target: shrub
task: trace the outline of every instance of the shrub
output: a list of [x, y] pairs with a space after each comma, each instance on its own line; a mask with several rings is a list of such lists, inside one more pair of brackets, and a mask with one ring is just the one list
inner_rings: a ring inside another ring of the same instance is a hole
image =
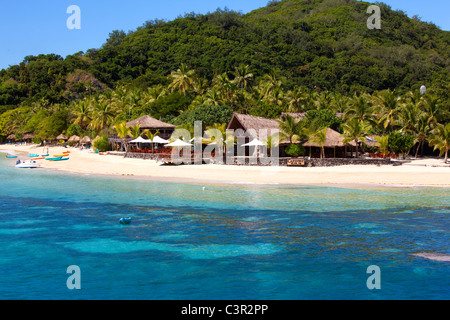
[[305, 154], [305, 148], [302, 146], [298, 144], [291, 144], [285, 149], [285, 153], [290, 156], [295, 157], [301, 156]]
[[107, 135], [104, 135], [100, 137], [95, 138], [93, 144], [94, 148], [102, 152], [108, 151], [110, 148], [110, 144]]
[[399, 132], [392, 132], [389, 136], [388, 140], [389, 148], [390, 149], [395, 153], [407, 153], [414, 145], [414, 140], [413, 136], [409, 135], [404, 135]]
[[32, 141], [32, 143], [37, 144], [41, 144], [42, 143], [41, 139], [37, 138], [33, 138]]

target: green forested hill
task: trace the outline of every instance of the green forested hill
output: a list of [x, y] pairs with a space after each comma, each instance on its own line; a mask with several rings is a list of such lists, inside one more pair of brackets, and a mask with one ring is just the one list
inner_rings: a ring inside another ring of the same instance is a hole
[[226, 10], [219, 10], [211, 14], [201, 15], [192, 14], [169, 22], [150, 21], [127, 35], [122, 31], [114, 31], [101, 48], [69, 56], [65, 60], [55, 55], [28, 57], [20, 64], [1, 71], [0, 105], [15, 104], [27, 98], [45, 98], [54, 101], [60, 101], [67, 82], [66, 76], [78, 69], [86, 70], [112, 88], [118, 83], [134, 82], [138, 86], [148, 86], [160, 83], [164, 84], [169, 73], [185, 63], [200, 76], [210, 80], [216, 75], [233, 70], [240, 63], [248, 65], [256, 77], [264, 75], [272, 69], [280, 69], [282, 75], [287, 78], [285, 86], [290, 88], [296, 85], [318, 90], [332, 90], [345, 94], [361, 89], [369, 92], [386, 89], [406, 91], [421, 85], [440, 87], [443, 80], [449, 79], [450, 32], [442, 31], [432, 24], [409, 18], [402, 12], [393, 11], [386, 5], [382, 5], [382, 30], [370, 30], [366, 27], [368, 3], [351, 0], [286, 0], [271, 2], [265, 7], [244, 15]]
[[[115, 122], [146, 114], [179, 124], [184, 124], [196, 114], [205, 114], [208, 105], [222, 105], [221, 121], [234, 111], [275, 118], [285, 111], [303, 112], [313, 109], [326, 109], [343, 112], [355, 95], [365, 94], [371, 97], [392, 95], [405, 101], [416, 94], [421, 85], [426, 85], [429, 93], [437, 99], [433, 106], [443, 110], [438, 121], [448, 122], [450, 59], [450, 32], [440, 30], [433, 24], [407, 17], [405, 13], [391, 10], [388, 5], [380, 4], [382, 25], [380, 30], [368, 30], [366, 23], [369, 16], [367, 9], [370, 3], [353, 0], [284, 0], [269, 2], [266, 6], [245, 15], [226, 9], [207, 14], [188, 14], [172, 21], [148, 21], [132, 32], [114, 31], [101, 47], [73, 54], [64, 59], [57, 55], [27, 56], [21, 64], [0, 71], [0, 115], [0, 137], [10, 133], [41, 132], [40, 137], [50, 136], [59, 131], [66, 131], [75, 125], [82, 131], [91, 123], [99, 132]], [[44, 130], [37, 124], [63, 117], [54, 130]]]
[[167, 23], [155, 22], [148, 23], [127, 37], [119, 32], [114, 33], [102, 49], [90, 51], [96, 67], [95, 75], [110, 85], [118, 81], [128, 81], [138, 78], [142, 83], [163, 77], [185, 62], [201, 76], [210, 80], [216, 75], [232, 70], [241, 63], [248, 65], [256, 76], [261, 76], [273, 69], [280, 69], [282, 75], [288, 79], [285, 85], [289, 87], [297, 85], [320, 90], [335, 90], [345, 94], [360, 89], [370, 91], [388, 89], [408, 90], [422, 82], [429, 85], [438, 84], [448, 77], [450, 52], [450, 33], [439, 30], [436, 26], [409, 18], [403, 13], [390, 10], [388, 6], [382, 6], [382, 30], [369, 30], [366, 25], [368, 3], [351, 0], [287, 0], [271, 3], [266, 7], [242, 16], [234, 12], [220, 10], [208, 15], [193, 15]]

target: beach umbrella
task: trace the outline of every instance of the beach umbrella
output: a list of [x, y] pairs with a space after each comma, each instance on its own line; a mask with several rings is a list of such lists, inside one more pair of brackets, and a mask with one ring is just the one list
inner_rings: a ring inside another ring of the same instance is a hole
[[[150, 139], [145, 139], [140, 136], [138, 138], [131, 141], [129, 142], [132, 143], [152, 143], [152, 140]], [[139, 148], [141, 147], [140, 145]]]
[[266, 145], [262, 142], [256, 139], [254, 139], [254, 140], [246, 144], [242, 145], [243, 146], [264, 146]]
[[153, 139], [153, 143], [166, 144], [170, 143], [170, 141], [168, 140], [162, 139], [161, 137], [157, 136], [156, 135]]
[[70, 137], [68, 141], [71, 142], [76, 142], [80, 141], [80, 137], [79, 137], [75, 135], [74, 135]]
[[177, 139], [177, 140], [171, 143], [165, 145], [165, 146], [170, 147], [179, 147], [192, 146], [192, 144], [185, 142], [179, 139]]
[[60, 134], [57, 138], [56, 136], [56, 140], [67, 140], [67, 136], [66, 138], [63, 134]]
[[91, 143], [91, 139], [87, 136], [86, 136], [82, 138], [80, 142], [80, 143], [85, 144]]
[[258, 147], [261, 146], [265, 146], [266, 144], [256, 139], [255, 139], [250, 142], [246, 144], [241, 145], [244, 146], [248, 146], [250, 147], [255, 146], [253, 156], [256, 157], [258, 153]]
[[138, 138], [131, 141], [129, 142], [132, 143], [150, 143], [153, 141], [150, 139], [145, 139], [140, 136]]

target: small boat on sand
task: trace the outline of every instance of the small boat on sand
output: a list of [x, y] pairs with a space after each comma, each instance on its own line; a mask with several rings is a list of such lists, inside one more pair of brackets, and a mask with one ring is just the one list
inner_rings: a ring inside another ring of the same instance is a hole
[[7, 154], [6, 157], [7, 158], [16, 158], [19, 156]]
[[34, 160], [24, 161], [18, 160], [16, 163], [16, 168], [36, 168], [40, 167], [40, 164]]

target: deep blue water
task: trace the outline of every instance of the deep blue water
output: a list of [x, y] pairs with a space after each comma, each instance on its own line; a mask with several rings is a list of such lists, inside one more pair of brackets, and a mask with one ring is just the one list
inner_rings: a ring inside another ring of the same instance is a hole
[[[434, 261], [411, 255], [419, 252], [449, 254], [449, 234], [450, 190], [437, 188], [405, 188], [354, 190], [337, 188], [271, 185], [208, 185], [204, 191], [201, 185], [172, 183], [57, 173], [43, 170], [14, 169], [12, 160], [0, 157], [0, 239], [2, 246], [0, 257], [0, 299], [163, 299], [167, 300], [228, 299], [296, 300], [303, 299], [450, 299], [450, 263]], [[365, 284], [369, 275], [365, 272], [370, 265], [378, 265], [381, 271], [381, 290], [369, 290]], [[69, 290], [66, 285], [69, 265], [78, 265], [81, 271], [81, 290]], [[134, 221], [128, 226], [119, 225], [119, 218], [130, 215]]]

